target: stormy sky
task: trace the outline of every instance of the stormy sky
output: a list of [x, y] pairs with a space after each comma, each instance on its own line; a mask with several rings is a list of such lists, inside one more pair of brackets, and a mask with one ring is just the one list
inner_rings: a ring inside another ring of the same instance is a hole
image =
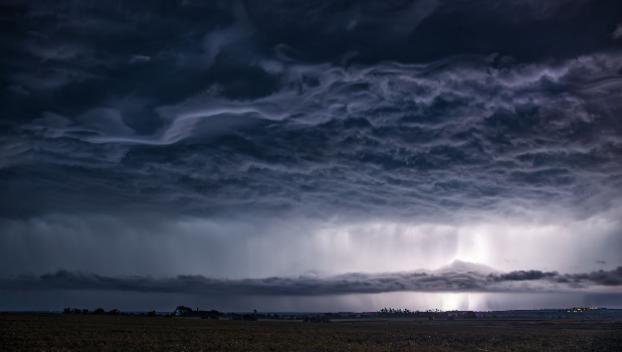
[[71, 305], [170, 310], [179, 303], [232, 310], [373, 310], [388, 304], [420, 309], [500, 309], [584, 305], [622, 307], [622, 2], [615, 0], [379, 0], [147, 1], [5, 0], [0, 9], [0, 310], [59, 309]]

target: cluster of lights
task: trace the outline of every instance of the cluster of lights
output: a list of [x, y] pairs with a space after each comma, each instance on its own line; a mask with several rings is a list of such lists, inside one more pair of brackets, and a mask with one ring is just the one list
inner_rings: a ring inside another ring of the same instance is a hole
[[569, 313], [578, 313], [587, 312], [591, 310], [597, 310], [600, 308], [596, 307], [574, 307], [566, 311]]

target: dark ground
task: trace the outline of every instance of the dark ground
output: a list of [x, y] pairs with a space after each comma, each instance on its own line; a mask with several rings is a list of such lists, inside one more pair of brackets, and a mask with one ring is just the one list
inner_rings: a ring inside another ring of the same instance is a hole
[[155, 350], [168, 351], [622, 351], [622, 322], [570, 321], [412, 321], [402, 320], [340, 322], [326, 323], [303, 323], [291, 321], [223, 321], [183, 318], [120, 316], [24, 315], [8, 314], [0, 316], [0, 351], [151, 351]]

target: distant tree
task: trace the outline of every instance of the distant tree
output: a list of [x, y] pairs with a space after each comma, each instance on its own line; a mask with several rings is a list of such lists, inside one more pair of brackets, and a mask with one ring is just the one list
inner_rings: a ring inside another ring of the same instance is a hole
[[173, 315], [178, 316], [184, 316], [190, 314], [192, 311], [192, 309], [188, 307], [184, 306], [177, 306], [174, 312], [173, 311]]
[[104, 314], [105, 312], [106, 311], [102, 308], [98, 308], [94, 310], [93, 313], [94, 314], [101, 315], [99, 314]]

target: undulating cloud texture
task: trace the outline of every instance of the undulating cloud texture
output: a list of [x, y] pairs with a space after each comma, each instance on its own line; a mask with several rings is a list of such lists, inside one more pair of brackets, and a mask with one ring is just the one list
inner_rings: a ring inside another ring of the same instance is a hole
[[599, 271], [575, 274], [564, 274], [534, 270], [499, 273], [468, 263], [454, 262], [450, 267], [432, 272], [422, 271], [372, 274], [366, 273], [352, 273], [329, 277], [307, 276], [233, 280], [208, 278], [199, 275], [162, 279], [141, 276], [121, 277], [111, 277], [79, 272], [59, 271], [39, 276], [23, 276], [0, 280], [0, 288], [11, 290], [100, 290], [219, 295], [298, 295], [308, 296], [344, 294], [377, 293], [404, 291], [460, 292], [471, 291], [475, 292], [568, 291], [585, 289], [593, 285], [608, 286], [622, 286], [622, 266], [610, 271]]
[[[621, 305], [622, 221], [622, 2], [616, 0], [502, 1], [399, 0], [185, 1], [152, 0], [132, 2], [9, 0], [0, 4], [0, 296], [13, 303], [1, 309], [28, 308], [30, 303], [19, 303], [19, 291], [42, 294], [56, 290], [92, 290], [192, 294], [301, 296], [377, 293], [400, 291], [543, 292], [600, 292], [612, 295], [603, 305]], [[490, 266], [495, 273], [452, 274], [433, 271], [456, 260]]]

